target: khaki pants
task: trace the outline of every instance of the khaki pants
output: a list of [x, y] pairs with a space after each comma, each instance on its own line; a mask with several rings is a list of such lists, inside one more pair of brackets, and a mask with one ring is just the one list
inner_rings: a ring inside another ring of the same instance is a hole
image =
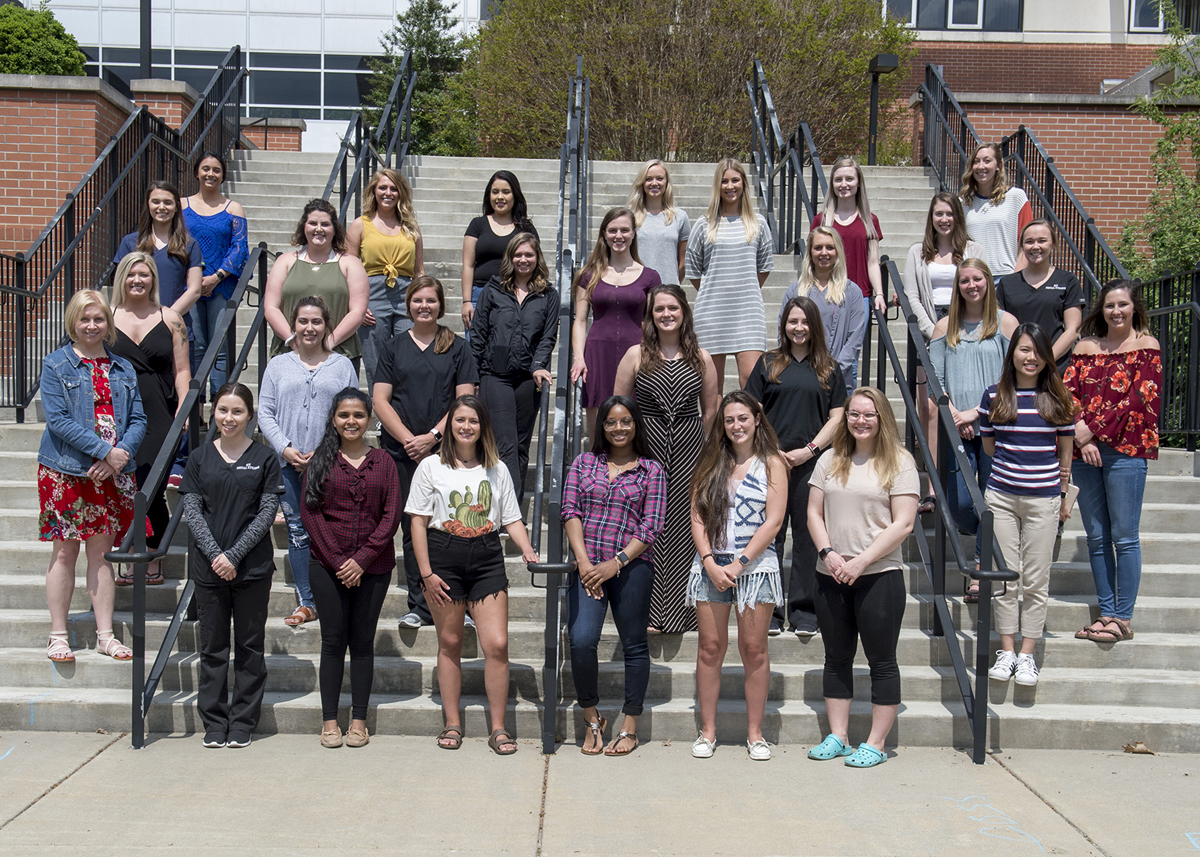
[[[987, 504], [994, 514], [994, 530], [996, 539], [1010, 568], [1020, 572], [1019, 582], [1009, 584], [1006, 594], [996, 596], [994, 600], [996, 630], [1001, 634], [1015, 634], [1019, 629], [1023, 638], [1039, 638], [1042, 634], [1046, 620], [1049, 580], [1061, 498], [1013, 495], [989, 489], [985, 494]], [[1018, 615], [1018, 585], [1022, 595], [1022, 608]]]

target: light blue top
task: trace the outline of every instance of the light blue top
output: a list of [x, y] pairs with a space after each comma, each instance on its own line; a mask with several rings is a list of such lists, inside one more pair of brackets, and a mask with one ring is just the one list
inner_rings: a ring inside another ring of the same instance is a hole
[[929, 354], [938, 380], [956, 409], [963, 410], [977, 407], [986, 389], [998, 382], [1010, 342], [999, 330], [992, 338], [979, 341], [981, 322], [964, 325], [963, 333], [956, 347], [948, 347], [944, 335], [935, 339], [930, 343]]

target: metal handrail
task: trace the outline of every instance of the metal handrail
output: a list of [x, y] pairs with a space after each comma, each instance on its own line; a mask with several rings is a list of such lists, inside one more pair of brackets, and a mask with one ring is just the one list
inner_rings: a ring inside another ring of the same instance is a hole
[[[104, 556], [111, 564], [133, 564], [132, 648], [133, 658], [131, 738], [133, 748], [144, 747], [146, 718], [180, 630], [190, 608], [195, 588], [194, 579], [187, 580], [148, 677], [145, 671], [146, 641], [146, 564], [166, 555], [183, 516], [183, 503], [176, 504], [157, 550], [147, 548], [144, 522], [148, 508], [167, 476], [185, 431], [189, 434], [189, 448], [195, 451], [199, 447], [200, 398], [221, 350], [232, 351], [236, 341], [236, 311], [244, 296], [253, 291], [261, 293], [267, 278], [267, 262], [272, 255], [262, 242], [251, 253], [237, 285], [217, 319], [212, 340], [201, 361], [143, 485], [134, 496], [134, 522], [118, 547]], [[260, 385], [266, 366], [267, 344], [264, 305], [261, 300], [237, 359], [231, 366], [228, 381], [235, 384], [248, 363], [251, 348], [257, 343], [259, 350], [258, 372]], [[251, 279], [256, 279], [257, 287], [250, 286]]]

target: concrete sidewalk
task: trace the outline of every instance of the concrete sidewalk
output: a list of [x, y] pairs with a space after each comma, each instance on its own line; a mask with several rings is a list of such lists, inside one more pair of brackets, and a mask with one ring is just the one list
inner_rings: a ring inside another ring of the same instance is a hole
[[1200, 756], [1142, 756], [1084, 751], [1011, 751], [975, 767], [960, 750], [900, 747], [884, 766], [866, 772], [806, 759], [806, 747], [780, 746], [769, 763], [750, 763], [743, 747], [722, 745], [712, 760], [693, 760], [686, 744], [652, 743], [625, 759], [583, 757], [573, 743], [544, 758], [535, 742], [523, 740], [515, 757], [491, 755], [483, 738], [468, 738], [459, 752], [440, 751], [431, 739], [376, 736], [365, 749], [324, 750], [315, 736], [268, 735], [242, 750], [204, 750], [198, 735], [155, 736], [144, 751], [132, 751], [126, 735], [31, 732], [0, 733], [0, 855], [226, 854], [393, 853], [428, 855], [706, 855], [840, 857], [1087, 855], [1121, 857], [1200, 851]]

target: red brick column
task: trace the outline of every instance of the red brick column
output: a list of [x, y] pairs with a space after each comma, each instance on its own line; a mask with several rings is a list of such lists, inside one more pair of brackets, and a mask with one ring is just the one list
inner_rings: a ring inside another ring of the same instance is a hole
[[130, 87], [138, 104], [146, 106], [151, 112], [172, 128], [178, 130], [201, 96], [188, 84], [181, 81], [154, 79], [131, 80]]

